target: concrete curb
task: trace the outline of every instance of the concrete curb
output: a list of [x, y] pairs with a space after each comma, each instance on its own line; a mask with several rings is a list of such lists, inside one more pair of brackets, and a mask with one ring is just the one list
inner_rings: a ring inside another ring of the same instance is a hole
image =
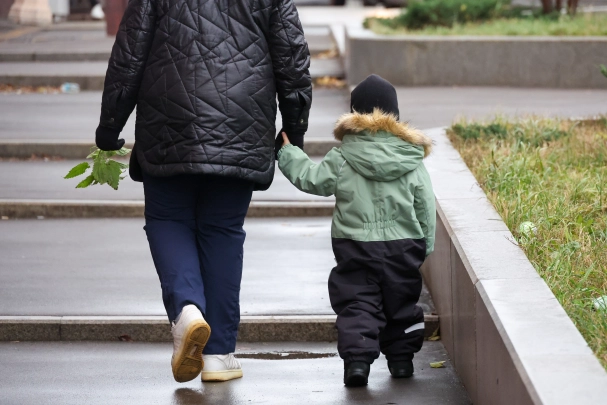
[[47, 52], [17, 52], [6, 51], [0, 53], [0, 62], [60, 62], [71, 61], [76, 62], [91, 61], [108, 62], [112, 51], [92, 52], [63, 52], [55, 50]]
[[[0, 316], [0, 341], [105, 341], [128, 340], [147, 342], [167, 342], [172, 340], [169, 323], [165, 316]], [[336, 317], [332, 315], [300, 315], [296, 316], [241, 316], [238, 341], [249, 342], [259, 341], [268, 342], [291, 341], [336, 341], [337, 333], [334, 326]], [[426, 337], [439, 337], [439, 321], [437, 315], [425, 315]]]
[[[72, 159], [83, 159], [90, 153], [90, 149], [95, 145], [90, 141], [26, 141], [14, 139], [16, 140], [4, 140], [0, 141], [0, 158], [11, 159], [27, 159], [33, 157], [42, 157]], [[324, 156], [331, 149], [340, 145], [339, 141], [328, 139], [330, 140], [306, 140], [304, 149], [307, 154], [313, 156]], [[128, 142], [125, 146], [132, 149], [133, 144]]]
[[607, 374], [576, 327], [545, 282], [536, 271], [485, 194], [459, 154], [452, 146], [443, 129], [425, 132], [436, 142], [433, 154], [424, 162], [431, 177], [437, 202], [437, 222], [435, 250], [421, 268], [440, 318], [442, 341], [459, 376], [474, 404], [538, 404], [557, 405], [603, 403], [607, 397]]
[[379, 74], [396, 86], [501, 86], [557, 88], [607, 88], [607, 80], [602, 76], [598, 67], [604, 61], [607, 37], [575, 37], [553, 36], [540, 37], [496, 36], [453, 36], [379, 35], [361, 28], [347, 27], [346, 76], [350, 85], [355, 85], [372, 73]]
[[[13, 61], [0, 63], [0, 83], [15, 86], [52, 86], [56, 87], [66, 82], [77, 83], [81, 90], [92, 91], [98, 91], [103, 90], [107, 64], [107, 60], [58, 62], [54, 61]], [[340, 58], [311, 58], [310, 75], [314, 78], [329, 76], [343, 78], [345, 73]], [[13, 54], [11, 58], [17, 58]]]
[[[105, 201], [77, 200], [0, 200], [0, 216], [10, 219], [47, 218], [123, 218], [144, 217], [144, 201], [123, 201], [109, 200]], [[250, 205], [247, 217], [252, 218], [287, 217], [316, 217], [333, 216], [334, 202], [253, 201]]]

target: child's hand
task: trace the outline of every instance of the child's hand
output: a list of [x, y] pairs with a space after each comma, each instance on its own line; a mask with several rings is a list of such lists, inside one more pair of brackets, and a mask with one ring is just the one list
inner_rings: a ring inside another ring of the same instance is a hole
[[288, 138], [286, 133], [284, 132], [282, 132], [283, 144], [283, 146], [290, 144], [290, 142]]

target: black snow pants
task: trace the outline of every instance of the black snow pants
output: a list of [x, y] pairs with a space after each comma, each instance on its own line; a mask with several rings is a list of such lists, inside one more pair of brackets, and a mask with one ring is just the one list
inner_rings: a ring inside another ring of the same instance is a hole
[[347, 363], [354, 361], [363, 361], [371, 363], [379, 356], [380, 351], [385, 355], [388, 361], [410, 360], [422, 347], [424, 336], [424, 316], [422, 308], [417, 305], [422, 290], [422, 278], [419, 270], [425, 258], [426, 245], [424, 239], [364, 242], [333, 238], [332, 243], [337, 265], [332, 271], [329, 278], [329, 291], [332, 308], [337, 315], [338, 349], [341, 358]]

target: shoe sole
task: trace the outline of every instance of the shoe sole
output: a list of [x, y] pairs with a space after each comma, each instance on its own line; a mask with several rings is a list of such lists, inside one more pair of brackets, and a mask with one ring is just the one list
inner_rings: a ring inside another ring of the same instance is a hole
[[412, 374], [397, 375], [391, 374], [392, 378], [398, 379], [405, 378], [410, 378], [414, 375]]
[[202, 381], [210, 382], [211, 381], [227, 381], [243, 377], [242, 369], [238, 369], [236, 370], [210, 371], [208, 372], [202, 371], [201, 376]]
[[201, 372], [204, 365], [202, 358], [202, 352], [210, 336], [211, 330], [209, 325], [203, 320], [198, 320], [193, 322], [189, 325], [187, 330], [184, 334], [182, 345], [177, 354], [172, 369], [175, 381], [180, 382], [186, 382], [195, 379]]
[[349, 387], [357, 387], [364, 386], [368, 384], [368, 377], [367, 377], [363, 375], [360, 374], [356, 375], [352, 375], [345, 381], [344, 382], [345, 385]]

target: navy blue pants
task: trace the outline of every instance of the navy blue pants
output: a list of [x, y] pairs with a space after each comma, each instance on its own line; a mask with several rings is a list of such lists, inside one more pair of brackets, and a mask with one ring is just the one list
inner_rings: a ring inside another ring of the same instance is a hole
[[246, 236], [243, 225], [253, 192], [253, 183], [239, 179], [225, 177], [201, 175], [183, 175], [161, 178], [144, 174], [146, 232], [155, 266], [160, 280], [164, 304], [170, 321], [174, 321], [184, 306], [191, 304], [196, 305], [204, 315], [212, 330], [211, 336], [204, 350], [204, 354], [227, 354], [235, 351], [237, 332], [240, 319], [239, 297], [243, 262], [243, 246]]

